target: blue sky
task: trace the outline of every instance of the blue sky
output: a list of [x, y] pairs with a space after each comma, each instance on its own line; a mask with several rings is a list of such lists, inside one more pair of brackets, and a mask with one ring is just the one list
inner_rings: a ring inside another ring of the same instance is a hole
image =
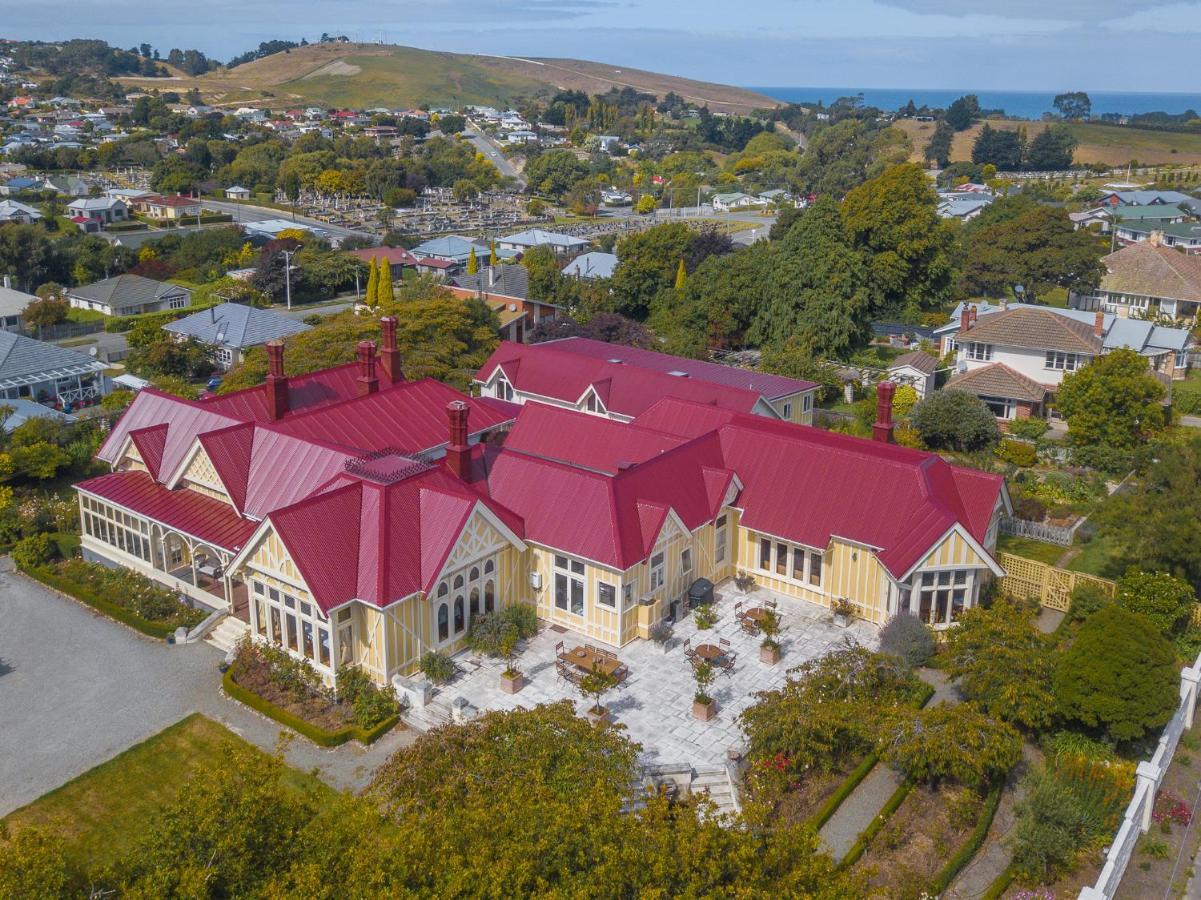
[[162, 50], [196, 47], [222, 60], [271, 38], [313, 39], [323, 31], [434, 49], [514, 55], [578, 57], [735, 84], [1053, 90], [1201, 91], [1201, 3], [1143, 0], [686, 0], [323, 0], [0, 0], [0, 16], [7, 37], [44, 39], [95, 36], [125, 47], [148, 41]]

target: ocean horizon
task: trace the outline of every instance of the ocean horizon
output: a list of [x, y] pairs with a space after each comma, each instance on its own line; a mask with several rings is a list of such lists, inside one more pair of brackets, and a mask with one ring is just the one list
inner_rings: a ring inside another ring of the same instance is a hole
[[[801, 103], [819, 101], [827, 105], [842, 97], [862, 95], [866, 104], [889, 112], [905, 106], [911, 98], [917, 107], [945, 108], [963, 94], [977, 94], [981, 108], [992, 110], [1001, 109], [1009, 117], [1036, 120], [1054, 111], [1053, 101], [1058, 91], [1005, 91], [960, 89], [749, 86], [745, 88], [784, 102]], [[1090, 92], [1093, 117], [1108, 113], [1124, 115], [1154, 112], [1178, 114], [1191, 110], [1201, 111], [1201, 94], [1165, 92]]]

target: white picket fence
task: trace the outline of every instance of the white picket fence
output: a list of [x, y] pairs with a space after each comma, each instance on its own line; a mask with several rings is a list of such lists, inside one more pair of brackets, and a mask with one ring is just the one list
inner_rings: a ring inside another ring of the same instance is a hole
[[1043, 523], [1038, 523], [1014, 517], [1003, 516], [999, 521], [1000, 532], [1004, 534], [1031, 538], [1039, 541], [1067, 547], [1072, 545], [1076, 531], [1083, 523], [1085, 519], [1079, 519], [1070, 526], [1059, 526]]
[[1107, 855], [1105, 864], [1094, 886], [1082, 888], [1077, 900], [1111, 900], [1115, 895], [1140, 835], [1150, 828], [1156, 795], [1184, 731], [1192, 727], [1201, 679], [1201, 655], [1192, 666], [1181, 672], [1180, 704], [1176, 712], [1165, 727], [1151, 760], [1140, 762], [1137, 768], [1134, 794]]

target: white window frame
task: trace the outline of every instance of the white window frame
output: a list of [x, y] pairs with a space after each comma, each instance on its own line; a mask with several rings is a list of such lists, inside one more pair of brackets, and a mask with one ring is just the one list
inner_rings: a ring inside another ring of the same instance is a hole
[[553, 571], [554, 587], [552, 601], [556, 610], [583, 618], [585, 613], [586, 565], [581, 561], [556, 553], [553, 558]]
[[726, 561], [728, 545], [728, 514], [723, 514], [717, 518], [715, 525], [715, 539], [714, 558], [715, 564], [720, 564]]
[[1057, 371], [1074, 372], [1084, 364], [1083, 359], [1080, 354], [1061, 351], [1049, 350], [1045, 352], [1045, 369]]
[[[322, 616], [320, 609], [316, 604], [286, 590], [272, 586], [257, 578], [250, 577], [250, 597], [255, 606], [255, 617], [259, 627], [259, 634], [268, 641], [286, 650], [291, 656], [308, 661], [316, 670], [333, 674], [334, 668], [331, 625], [328, 619]], [[292, 646], [289, 640], [287, 624], [289, 616], [296, 621], [296, 647]], [[313, 651], [311, 655], [304, 651], [306, 625], [310, 629], [309, 638]], [[278, 615], [282, 634], [275, 635], [273, 609]], [[323, 663], [321, 651], [324, 647], [327, 659]]]
[[[947, 627], [954, 623], [962, 612], [975, 604], [976, 590], [976, 570], [969, 568], [944, 568], [922, 570], [914, 573], [907, 584], [903, 586], [898, 608], [903, 611], [907, 610], [925, 623], [935, 628]], [[928, 601], [927, 613], [923, 618], [922, 611], [923, 600], [927, 597]], [[939, 616], [939, 603], [945, 603], [945, 613]]]
[[666, 565], [666, 556], [665, 551], [660, 551], [651, 555], [649, 563], [649, 589], [652, 594], [657, 591], [665, 585]]
[[786, 401], [783, 405], [782, 415], [784, 419], [791, 419], [792, 415], [792, 404]]
[[[755, 570], [768, 577], [780, 580], [819, 593], [824, 593], [822, 585], [824, 574], [824, 551], [760, 534], [755, 554]], [[763, 542], [767, 542], [770, 548], [767, 566], [763, 565]], [[796, 559], [799, 554], [802, 558], [802, 571], [798, 574], [796, 566]]]
[[616, 594], [616, 587], [608, 582], [601, 581], [597, 583], [597, 597], [596, 602], [599, 607], [614, 610], [617, 608]]
[[969, 342], [966, 346], [965, 351], [969, 360], [976, 361], [992, 361], [994, 348], [991, 344], [976, 342]]

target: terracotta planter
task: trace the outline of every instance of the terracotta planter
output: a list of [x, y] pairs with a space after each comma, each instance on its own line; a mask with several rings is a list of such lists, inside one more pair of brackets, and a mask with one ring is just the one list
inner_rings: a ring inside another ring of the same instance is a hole
[[520, 691], [524, 686], [524, 676], [521, 672], [513, 676], [502, 673], [500, 681], [500, 687], [503, 693], [514, 694]]
[[761, 662], [770, 665], [774, 665], [779, 662], [781, 654], [779, 646], [774, 647], [760, 646], [759, 654]]
[[606, 724], [610, 721], [609, 711], [605, 707], [601, 707], [598, 713], [595, 708], [591, 707], [586, 712], [586, 717], [593, 726], [597, 727]]
[[715, 717], [717, 709], [715, 700], [711, 700], [706, 704], [694, 699], [693, 708], [693, 713], [694, 717], [701, 721], [708, 721]]

